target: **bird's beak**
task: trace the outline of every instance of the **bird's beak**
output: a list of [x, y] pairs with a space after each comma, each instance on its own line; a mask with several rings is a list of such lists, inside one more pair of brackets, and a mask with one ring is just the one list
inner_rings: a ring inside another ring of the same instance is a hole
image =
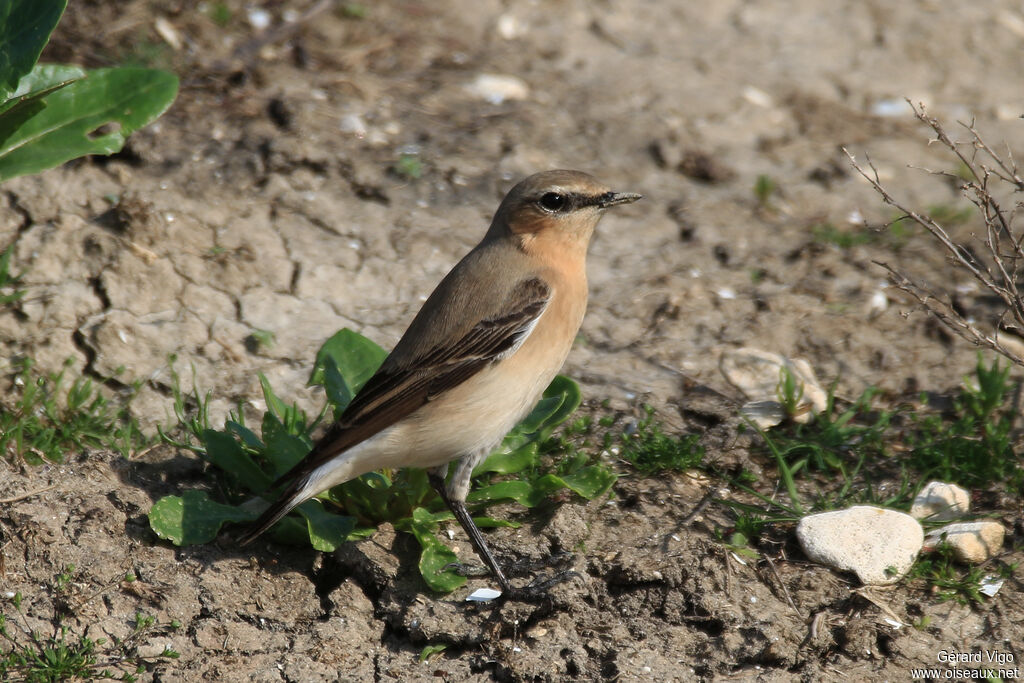
[[611, 192], [607, 192], [599, 199], [598, 206], [602, 209], [617, 205], [632, 203], [642, 198], [642, 195], [635, 193]]

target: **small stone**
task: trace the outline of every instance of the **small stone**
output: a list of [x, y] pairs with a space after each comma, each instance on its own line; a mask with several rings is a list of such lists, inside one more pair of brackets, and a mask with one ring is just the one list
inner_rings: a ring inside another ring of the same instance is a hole
[[[779, 402], [779, 391], [784, 369], [789, 372], [801, 389], [802, 394], [795, 414], [787, 416], [797, 422], [806, 423], [816, 414], [823, 412], [827, 406], [827, 391], [821, 387], [810, 364], [804, 359], [790, 359], [780, 354], [756, 348], [747, 347], [723, 351], [719, 361], [719, 368], [729, 383], [741, 391], [754, 404], [743, 407], [759, 417], [758, 423], [763, 429], [779, 422], [769, 422], [769, 415], [773, 412], [786, 417], [784, 408]], [[766, 402], [775, 402], [778, 406], [777, 410], [768, 406]]]
[[501, 596], [501, 591], [489, 588], [481, 588], [476, 590], [468, 596], [467, 595], [466, 601], [479, 602], [489, 602]]
[[938, 481], [930, 481], [915, 497], [910, 512], [911, 516], [918, 520], [943, 521], [959, 517], [969, 513], [970, 495], [968, 491], [956, 485]]
[[484, 73], [477, 76], [466, 88], [468, 92], [495, 105], [500, 104], [507, 100], [525, 100], [529, 95], [529, 86], [521, 79], [514, 76]]
[[918, 521], [905, 513], [869, 506], [855, 506], [844, 510], [808, 515], [799, 522], [796, 533], [801, 546], [810, 560], [854, 573], [863, 584], [887, 584], [895, 582], [909, 570], [923, 545], [924, 533]]
[[998, 553], [1002, 546], [1006, 530], [1000, 523], [991, 521], [978, 521], [950, 524], [929, 532], [926, 538], [927, 546], [935, 546], [944, 539], [952, 548], [954, 555], [958, 561], [968, 564], [979, 564], [989, 559]]

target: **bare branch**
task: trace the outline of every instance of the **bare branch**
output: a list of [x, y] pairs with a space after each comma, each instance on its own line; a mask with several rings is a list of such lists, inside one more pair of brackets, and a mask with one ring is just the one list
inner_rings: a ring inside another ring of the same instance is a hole
[[938, 119], [929, 116], [924, 106], [907, 100], [916, 118], [929, 127], [935, 136], [929, 143], [936, 142], [949, 150], [962, 165], [958, 172], [922, 170], [935, 175], [957, 180], [962, 195], [975, 206], [984, 224], [984, 235], [977, 239], [986, 248], [977, 252], [958, 242], [929, 213], [914, 210], [895, 198], [882, 183], [877, 170], [866, 156], [866, 170], [847, 149], [843, 149], [852, 165], [880, 196], [883, 201], [920, 226], [940, 243], [955, 267], [967, 271], [980, 285], [1003, 303], [1004, 309], [996, 315], [989, 332], [959, 313], [950, 300], [919, 284], [886, 263], [874, 261], [888, 272], [891, 284], [909, 295], [942, 324], [970, 343], [996, 351], [1017, 365], [1024, 366], [1024, 342], [1010, 344], [1010, 338], [1004, 335], [1005, 343], [1000, 339], [1000, 330], [1024, 330], [1024, 302], [1017, 284], [1024, 271], [1024, 229], [1015, 229], [1014, 222], [1024, 202], [1015, 202], [1010, 211], [1005, 211], [993, 191], [1024, 192], [1024, 180], [1009, 149], [1003, 154], [998, 153], [984, 141], [974, 121], [958, 123], [971, 134], [968, 141], [955, 141], [947, 133]]

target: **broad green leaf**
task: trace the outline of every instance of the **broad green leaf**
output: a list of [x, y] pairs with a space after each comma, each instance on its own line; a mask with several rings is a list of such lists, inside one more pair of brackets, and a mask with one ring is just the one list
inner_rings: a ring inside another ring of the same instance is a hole
[[255, 520], [258, 515], [255, 511], [218, 503], [210, 500], [206, 492], [198, 490], [188, 490], [181, 496], [167, 496], [157, 501], [150, 510], [149, 520], [152, 530], [160, 537], [170, 541], [177, 546], [206, 543], [214, 539], [225, 522], [247, 522]]
[[297, 510], [306, 520], [310, 543], [317, 550], [324, 552], [332, 552], [349, 540], [350, 533], [355, 529], [356, 521], [353, 517], [332, 513], [325, 510], [322, 501], [315, 499], [311, 499], [298, 506]]
[[85, 77], [87, 72], [77, 65], [39, 64], [21, 78], [15, 91], [11, 93], [10, 98], [4, 105], [8, 105], [11, 101], [34, 96], [48, 92]]
[[85, 154], [111, 154], [120, 150], [129, 134], [154, 120], [168, 108], [177, 94], [178, 80], [174, 74], [160, 70], [128, 68], [96, 69], [85, 77], [38, 100], [46, 107], [26, 121], [0, 145], [0, 181], [25, 174], [39, 172]]
[[544, 393], [545, 398], [560, 396], [562, 399], [556, 410], [547, 417], [538, 432], [538, 440], [543, 441], [547, 439], [557, 426], [569, 418], [582, 402], [582, 394], [578, 384], [571, 379], [562, 375], [557, 375]]
[[263, 416], [262, 427], [263, 441], [265, 445], [264, 456], [274, 466], [275, 474], [280, 477], [288, 471], [310, 452], [311, 445], [299, 437], [290, 433], [276, 416], [267, 411]]
[[323, 385], [330, 405], [335, 406], [335, 418], [337, 419], [353, 398], [355, 393], [342, 375], [334, 358], [328, 355], [324, 357], [323, 370]]
[[492, 454], [473, 471], [473, 475], [477, 476], [484, 473], [513, 474], [521, 472], [538, 465], [538, 449], [536, 443], [529, 443], [511, 452], [504, 452], [498, 451]]
[[466, 579], [453, 571], [443, 569], [448, 565], [459, 562], [453, 551], [438, 540], [435, 534], [437, 524], [430, 512], [423, 508], [416, 508], [410, 521], [410, 530], [422, 547], [422, 551], [418, 567], [424, 580], [431, 589], [440, 592], [450, 592], [465, 584]]
[[65, 8], [67, 0], [6, 0], [0, 3], [0, 101], [6, 100], [10, 93], [15, 91], [21, 78], [32, 70]]
[[560, 395], [545, 395], [537, 404], [527, 417], [517, 426], [517, 430], [527, 434], [535, 432], [551, 418], [556, 412], [563, 401], [564, 397]]
[[242, 441], [245, 445], [253, 449], [262, 451], [264, 448], [264, 444], [258, 436], [245, 426], [233, 420], [229, 420], [225, 423], [228, 430], [236, 434]]
[[617, 481], [617, 476], [606, 467], [598, 466], [588, 466], [570, 474], [563, 475], [560, 479], [564, 485], [585, 499], [591, 500], [605, 493]]
[[44, 108], [45, 104], [40, 100], [45, 96], [83, 77], [85, 73], [80, 67], [56, 65], [38, 65], [21, 79], [16, 90], [7, 101], [0, 103], [0, 145], [6, 140], [26, 121]]
[[324, 367], [327, 357], [331, 357], [353, 396], [376, 371], [387, 356], [387, 352], [371, 340], [351, 330], [345, 328], [336, 333], [324, 343], [318, 352], [313, 370], [309, 381], [309, 385], [324, 385]]
[[261, 493], [271, 484], [272, 480], [252, 459], [244, 450], [242, 446], [228, 433], [208, 429], [203, 432], [202, 436], [206, 452], [204, 457], [236, 480], [251, 492]]
[[467, 497], [467, 503], [474, 505], [485, 505], [505, 500], [512, 500], [526, 507], [534, 507], [544, 498], [545, 492], [536, 488], [526, 481], [518, 480], [512, 480], [495, 483], [470, 492]]

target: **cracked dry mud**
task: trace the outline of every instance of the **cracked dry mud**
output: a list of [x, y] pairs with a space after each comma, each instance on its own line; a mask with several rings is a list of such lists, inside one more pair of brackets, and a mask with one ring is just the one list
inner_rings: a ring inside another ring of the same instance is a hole
[[[952, 167], [903, 108], [891, 116], [903, 96], [925, 100], [946, 122], [974, 117], [984, 134], [1022, 156], [1024, 20], [1018, 3], [761, 3], [397, 2], [370, 6], [362, 20], [331, 8], [258, 44], [242, 3], [228, 2], [237, 18], [221, 29], [187, 2], [72, 3], [45, 57], [101, 66], [147, 47], [182, 76], [182, 92], [172, 109], [113, 158], [81, 161], [0, 187], [0, 246], [14, 245], [14, 265], [25, 270], [26, 300], [0, 316], [4, 357], [31, 356], [47, 369], [72, 356], [77, 371], [108, 380], [109, 388], [144, 382], [132, 410], [149, 427], [169, 420], [167, 355], [176, 354], [186, 390], [194, 375], [220, 415], [239, 399], [259, 408], [257, 370], [285, 397], [315, 410], [322, 398], [304, 387], [313, 355], [326, 336], [346, 325], [390, 347], [437, 280], [481, 235], [503, 192], [522, 176], [554, 166], [587, 169], [618, 189], [644, 193], [645, 200], [606, 217], [590, 249], [591, 309], [565, 371], [581, 382], [591, 412], [605, 399], [620, 414], [651, 402], [672, 431], [704, 431], [710, 457], [757, 469], [735, 432], [736, 405], [716, 366], [721, 349], [752, 346], [806, 359], [846, 397], [874, 384], [889, 392], [951, 389], [972, 368], [976, 356], [891, 293], [886, 310], [871, 307], [885, 277], [872, 258], [895, 262], [928, 281], [959, 287], [964, 308], [983, 318], [991, 305], [920, 236], [895, 253], [877, 241], [843, 250], [814, 240], [814, 225], [844, 227], [854, 211], [878, 225], [891, 217], [867, 185], [853, 176], [839, 146], [870, 156], [889, 186], [920, 207], [959, 201], [950, 185], [906, 166]], [[0, 507], [4, 590], [23, 592], [32, 622], [43, 626], [51, 612], [44, 585], [68, 563], [78, 568], [67, 600], [69, 624], [94, 636], [126, 635], [137, 610], [184, 625], [144, 646], [172, 645], [182, 656], [143, 675], [159, 681], [200, 680], [907, 680], [910, 667], [932, 665], [939, 648], [1022, 650], [1024, 618], [1019, 580], [977, 610], [937, 602], [907, 586], [865, 597], [846, 578], [805, 562], [793, 543], [780, 548], [775, 562], [740, 563], [713, 540], [714, 507], [688, 527], [681, 521], [714, 482], [682, 475], [620, 478], [613, 503], [554, 501], [531, 513], [509, 506], [496, 512], [523, 525], [488, 533], [501, 558], [529, 563], [564, 549], [580, 578], [557, 586], [548, 605], [467, 605], [464, 595], [488, 581], [477, 577], [450, 596], [428, 595], [417, 575], [411, 539], [385, 530], [332, 556], [262, 542], [242, 553], [228, 541], [181, 550], [156, 540], [144, 515], [158, 497], [212, 483], [193, 457], [161, 447], [130, 461], [102, 453], [71, 454], [63, 467], [6, 468], [0, 498], [53, 485], [53, 489]], [[483, 72], [518, 76], [528, 88], [526, 99], [487, 103], [465, 87]], [[163, 46], [152, 25], [165, 17], [186, 40], [179, 52]], [[423, 166], [419, 180], [390, 172], [402, 152], [416, 152]], [[764, 208], [750, 189], [762, 173], [780, 188]], [[266, 2], [275, 26], [287, 10], [308, 11], [314, 2]], [[892, 628], [878, 602], [908, 622], [931, 618], [928, 629]], [[426, 644], [448, 644], [444, 654], [420, 663]], [[273, 345], [253, 343], [253, 332], [272, 332]], [[453, 543], [464, 558], [473, 552], [458, 532]]]

